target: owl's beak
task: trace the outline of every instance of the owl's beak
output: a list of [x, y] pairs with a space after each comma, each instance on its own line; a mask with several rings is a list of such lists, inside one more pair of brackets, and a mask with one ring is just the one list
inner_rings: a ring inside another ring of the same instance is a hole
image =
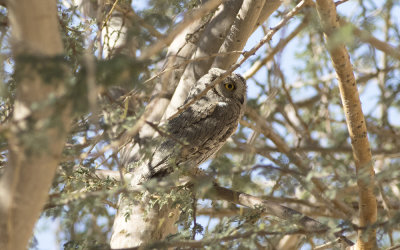
[[244, 97], [242, 96], [239, 100], [242, 105], [244, 104]]

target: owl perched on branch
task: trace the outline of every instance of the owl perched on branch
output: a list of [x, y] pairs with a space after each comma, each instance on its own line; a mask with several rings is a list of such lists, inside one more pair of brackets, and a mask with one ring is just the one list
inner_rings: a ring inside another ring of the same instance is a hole
[[[173, 166], [178, 166], [182, 164], [193, 166], [197, 166], [208, 159], [219, 150], [230, 136], [236, 131], [239, 121], [243, 115], [246, 101], [246, 84], [244, 78], [238, 74], [232, 73], [208, 91], [199, 99], [177, 116], [168, 121], [165, 126], [165, 133], [160, 144], [155, 149], [151, 157], [145, 166], [145, 170], [140, 173], [139, 181], [142, 182], [154, 177], [161, 177], [173, 171]], [[218, 68], [211, 68], [208, 73], [199, 79], [190, 91], [185, 103], [187, 103], [193, 98], [197, 96], [226, 71]]]
[[[134, 188], [156, 177], [162, 177], [167, 175], [177, 168], [181, 169], [185, 167], [195, 168], [209, 158], [220, 149], [229, 137], [234, 133], [243, 114], [246, 101], [246, 84], [244, 78], [234, 72], [218, 83], [217, 79], [227, 71], [213, 67], [207, 74], [200, 78], [192, 88], [185, 102], [187, 107], [177, 116], [171, 119], [165, 124], [164, 129], [160, 129], [154, 125], [161, 135], [157, 139], [158, 143], [152, 152], [150, 159], [139, 162], [129, 175], [130, 187]], [[118, 243], [132, 240], [132, 245], [137, 244], [136, 238], [126, 234], [132, 227], [139, 227], [141, 241], [142, 237], [152, 239], [161, 236], [152, 234], [152, 232], [160, 232], [151, 228], [151, 223], [143, 221], [143, 205], [149, 203], [148, 195], [144, 195], [140, 201], [136, 201], [132, 207], [132, 200], [122, 195], [119, 201], [119, 207], [113, 227], [119, 229], [113, 232], [111, 242], [117, 243], [112, 247], [124, 247]], [[158, 211], [154, 223], [159, 225], [159, 215], [166, 216], [165, 212]], [[199, 98], [199, 94], [206, 90], [212, 84], [212, 88]], [[126, 216], [128, 210], [131, 218], [127, 223]], [[190, 105], [192, 100], [196, 100]]]

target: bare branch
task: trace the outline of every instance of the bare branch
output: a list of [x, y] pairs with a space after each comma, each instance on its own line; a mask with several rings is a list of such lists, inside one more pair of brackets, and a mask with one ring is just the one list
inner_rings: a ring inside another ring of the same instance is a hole
[[[248, 107], [247, 107], [246, 111], [246, 115], [257, 123], [255, 126], [248, 122], [243, 120], [242, 119], [240, 123], [245, 126], [249, 127], [256, 131], [260, 132], [270, 139], [277, 147], [279, 151], [287, 155], [288, 157], [299, 169], [305, 176], [309, 171], [311, 166], [305, 166], [301, 158], [292, 152], [290, 148], [280, 136], [274, 132], [270, 126], [265, 123], [262, 118], [258, 115], [256, 111]], [[332, 202], [335, 206], [334, 208], [331, 204], [331, 201], [327, 199], [322, 194], [328, 189], [324, 183], [319, 179], [315, 177], [312, 177], [311, 180], [314, 186], [310, 191], [314, 196], [325, 203], [331, 211], [333, 213], [340, 213], [345, 218], [353, 214], [353, 210], [341, 201], [335, 198]], [[299, 182], [305, 184], [302, 186], [306, 187], [307, 186], [301, 178], [297, 178]]]
[[354, 25], [347, 22], [341, 19], [340, 20], [339, 22], [341, 26], [350, 25], [353, 30], [354, 35], [361, 40], [370, 44], [370, 45], [392, 57], [397, 59], [400, 60], [400, 53], [399, 49], [385, 42], [378, 39], [368, 32], [364, 30], [362, 30]]
[[[294, 210], [270, 201], [261, 199], [247, 194], [235, 191], [218, 186], [214, 184], [213, 192], [209, 192], [219, 199], [221, 199], [237, 204], [256, 209], [259, 208], [263, 209], [267, 213], [275, 216], [287, 221], [290, 221], [301, 226], [306, 232], [311, 233], [323, 233], [331, 230], [326, 226], [317, 221]], [[335, 233], [335, 237], [339, 237], [349, 246], [355, 244], [343, 236], [339, 233]]]
[[[367, 135], [367, 129], [365, 119], [363, 113], [351, 62], [350, 63], [349, 55], [344, 45], [332, 36], [340, 27], [337, 19], [336, 8], [334, 2], [330, 0], [317, 0], [317, 10], [324, 30], [327, 46], [329, 50], [333, 64], [339, 80], [339, 87], [344, 111], [351, 140], [356, 168], [357, 176], [357, 183], [359, 187], [360, 208], [359, 211], [360, 227], [364, 227], [375, 223], [377, 219], [377, 204], [374, 192], [375, 182], [373, 164], [370, 146]], [[359, 231], [357, 246], [361, 249], [372, 249], [376, 248], [376, 230], [371, 229], [367, 231]], [[362, 236], [365, 232], [366, 236]]]
[[167, 45], [168, 45], [174, 40], [176, 36], [180, 33], [189, 25], [196, 20], [201, 18], [206, 15], [212, 10], [214, 9], [224, 1], [222, 0], [209, 0], [202, 6], [198, 9], [189, 12], [185, 14], [184, 20], [175, 27], [172, 31], [168, 32], [168, 35], [165, 35], [163, 39], [158, 40], [155, 44], [151, 45], [147, 50], [144, 50], [140, 57], [141, 60], [145, 60], [148, 59], [157, 53]]
[[285, 38], [281, 40], [280, 41], [269, 53], [266, 57], [261, 60], [256, 61], [247, 72], [243, 75], [245, 79], [249, 79], [251, 77], [263, 66], [268, 62], [273, 59], [276, 54], [280, 51], [295, 37], [305, 28], [308, 22], [308, 18], [304, 18], [302, 22], [293, 30], [291, 34], [290, 34]]

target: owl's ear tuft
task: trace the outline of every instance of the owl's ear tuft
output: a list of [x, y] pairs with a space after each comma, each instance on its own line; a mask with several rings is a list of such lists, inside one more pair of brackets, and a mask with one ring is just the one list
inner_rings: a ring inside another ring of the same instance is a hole
[[241, 75], [240, 74], [236, 74], [240, 79], [240, 81], [241, 79], [243, 83], [246, 83], [246, 79]]
[[218, 68], [211, 68], [208, 73], [216, 76], [217, 77], [218, 77], [226, 72], [225, 70]]

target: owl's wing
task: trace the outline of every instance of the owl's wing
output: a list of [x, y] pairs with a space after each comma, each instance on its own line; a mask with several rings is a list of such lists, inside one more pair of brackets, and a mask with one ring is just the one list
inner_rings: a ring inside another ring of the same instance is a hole
[[228, 105], [218, 102], [208, 102], [203, 104], [196, 102], [194, 105], [183, 112], [178, 116], [167, 122], [167, 136], [155, 151], [149, 162], [149, 167], [152, 172], [152, 176], [162, 176], [172, 171], [172, 164], [178, 165], [184, 163], [188, 163], [197, 165], [203, 162], [213, 155], [224, 143], [227, 139], [236, 129], [238, 121], [238, 116], [237, 112], [232, 112]]
[[224, 103], [218, 102], [207, 102], [206, 104], [196, 105], [191, 109], [189, 108], [176, 118], [170, 121], [168, 130], [171, 136], [181, 141], [186, 145], [181, 153], [182, 161], [190, 160], [191, 157], [199, 157], [191, 154], [197, 151], [197, 154], [205, 154], [207, 158], [211, 156], [206, 153], [214, 150], [215, 151], [219, 149], [218, 144], [225, 142], [228, 137], [236, 130], [239, 115], [232, 111], [229, 106]]

